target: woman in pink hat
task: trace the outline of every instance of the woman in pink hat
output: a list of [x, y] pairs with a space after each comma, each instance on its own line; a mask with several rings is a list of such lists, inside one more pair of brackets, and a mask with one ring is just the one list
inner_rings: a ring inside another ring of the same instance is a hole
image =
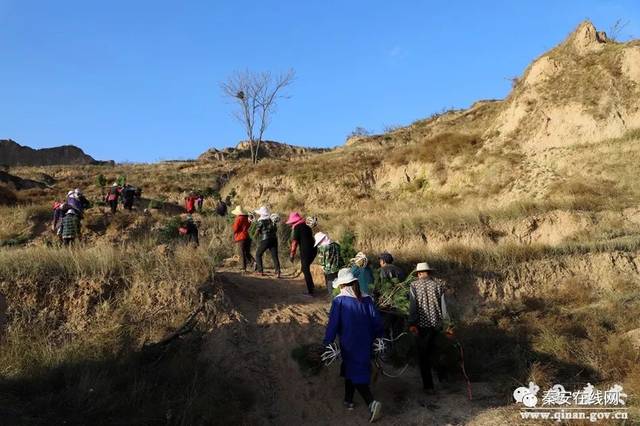
[[313, 294], [315, 288], [310, 268], [317, 254], [317, 250], [313, 233], [311, 227], [305, 223], [305, 218], [301, 216], [298, 212], [292, 212], [289, 217], [286, 223], [292, 227], [292, 238], [290, 254], [290, 260], [293, 262], [298, 247], [300, 248], [301, 270], [304, 276], [309, 296]]

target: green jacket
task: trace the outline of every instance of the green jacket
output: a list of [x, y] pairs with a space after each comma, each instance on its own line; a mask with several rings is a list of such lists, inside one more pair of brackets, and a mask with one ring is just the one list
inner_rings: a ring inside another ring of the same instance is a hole
[[340, 245], [336, 242], [331, 242], [330, 244], [318, 247], [318, 256], [317, 256], [319, 263], [322, 267], [325, 274], [330, 274], [338, 272], [341, 266], [340, 253]]

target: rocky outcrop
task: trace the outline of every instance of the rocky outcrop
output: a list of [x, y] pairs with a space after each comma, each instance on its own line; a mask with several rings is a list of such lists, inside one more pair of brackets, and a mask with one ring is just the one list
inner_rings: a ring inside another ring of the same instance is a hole
[[[304, 147], [285, 144], [280, 142], [270, 141], [263, 141], [260, 145], [260, 153], [259, 158], [275, 158], [286, 159], [297, 158], [328, 151], [330, 149]], [[198, 157], [198, 161], [208, 162], [211, 161], [223, 161], [236, 160], [246, 158], [250, 158], [251, 151], [250, 146], [248, 141], [242, 141], [234, 148], [231, 147], [220, 150], [214, 148], [210, 149]]]
[[0, 165], [9, 166], [35, 166], [58, 165], [76, 165], [101, 164], [112, 163], [97, 161], [77, 147], [72, 145], [68, 145], [50, 148], [34, 149], [27, 146], [23, 146], [10, 139], [8, 140], [0, 140]]

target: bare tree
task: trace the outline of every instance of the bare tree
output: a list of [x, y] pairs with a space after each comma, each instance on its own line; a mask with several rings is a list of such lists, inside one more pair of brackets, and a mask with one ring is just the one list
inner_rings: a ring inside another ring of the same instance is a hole
[[233, 114], [242, 123], [245, 128], [251, 152], [251, 159], [254, 164], [258, 162], [260, 146], [263, 140], [264, 133], [269, 125], [278, 100], [282, 98], [289, 98], [283, 91], [294, 81], [295, 73], [293, 69], [275, 76], [268, 72], [236, 71], [221, 86], [224, 95], [238, 103], [240, 109]]
[[615, 21], [615, 22], [610, 28], [609, 30], [608, 37], [615, 42], [619, 42], [620, 40], [622, 30], [626, 27], [627, 27], [630, 21], [624, 21], [621, 19], [619, 19]]

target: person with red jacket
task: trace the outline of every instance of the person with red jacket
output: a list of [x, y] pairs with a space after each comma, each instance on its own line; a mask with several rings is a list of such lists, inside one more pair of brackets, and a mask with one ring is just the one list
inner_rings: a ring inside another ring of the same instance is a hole
[[189, 193], [189, 194], [185, 199], [185, 208], [187, 213], [192, 215], [195, 211], [195, 209], [197, 197], [193, 191]]
[[236, 216], [235, 220], [233, 224], [234, 240], [238, 246], [238, 250], [242, 263], [242, 269], [246, 272], [247, 263], [254, 263], [255, 261], [250, 251], [251, 247], [251, 240], [249, 234], [249, 229], [251, 224], [249, 220], [248, 215], [240, 206], [237, 206], [231, 213]]

